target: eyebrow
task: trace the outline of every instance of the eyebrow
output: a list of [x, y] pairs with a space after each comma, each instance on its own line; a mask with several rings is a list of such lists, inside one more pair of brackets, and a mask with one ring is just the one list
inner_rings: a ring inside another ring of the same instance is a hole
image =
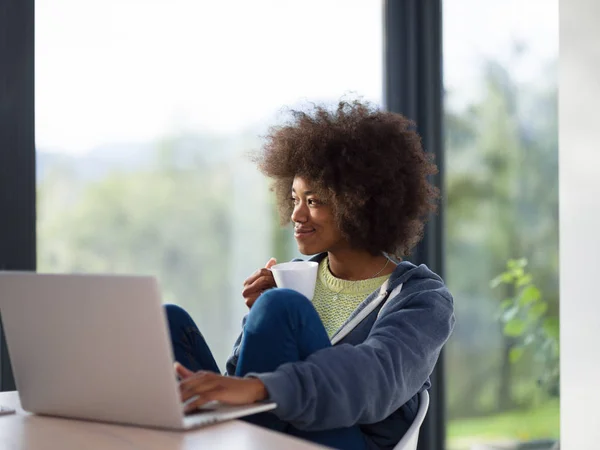
[[[314, 195], [315, 193], [315, 192], [308, 190], [303, 192], [303, 195]], [[292, 191], [293, 193], [297, 193], [295, 189], [295, 188], [292, 187]]]

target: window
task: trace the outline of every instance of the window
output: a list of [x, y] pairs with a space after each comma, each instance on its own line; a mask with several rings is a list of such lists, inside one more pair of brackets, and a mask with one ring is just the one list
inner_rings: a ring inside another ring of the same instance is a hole
[[296, 253], [290, 234], [277, 228], [275, 210], [268, 186], [245, 155], [260, 146], [260, 135], [281, 117], [282, 106], [297, 106], [306, 100], [330, 103], [355, 93], [378, 104], [381, 98], [382, 2], [367, 0], [284, 2], [262, 0], [250, 2], [143, 1], [127, 0], [118, 2], [63, 0], [36, 3], [36, 137], [38, 180], [38, 269], [45, 272], [132, 273], [158, 276], [165, 301], [180, 304], [192, 314], [210, 344], [222, 369], [246, 309], [241, 294], [242, 281], [274, 255], [283, 261]]
[[551, 441], [559, 436], [558, 361], [558, 147], [557, 84], [558, 47], [558, 1], [532, 1], [482, 2], [474, 0], [445, 0], [444, 5], [444, 39], [446, 182], [446, 280], [455, 297], [457, 327], [446, 349], [447, 445], [448, 450], [469, 450], [476, 444], [487, 445], [502, 441]]

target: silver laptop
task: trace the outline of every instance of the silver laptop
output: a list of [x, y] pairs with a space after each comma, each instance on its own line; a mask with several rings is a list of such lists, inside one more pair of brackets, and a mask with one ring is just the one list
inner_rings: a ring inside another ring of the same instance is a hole
[[268, 402], [239, 407], [212, 405], [186, 416], [179, 395], [167, 320], [162, 306], [157, 280], [151, 277], [90, 275], [55, 275], [0, 272], [0, 309], [17, 388], [23, 409], [38, 414], [168, 429], [188, 429], [270, 410], [277, 405]]

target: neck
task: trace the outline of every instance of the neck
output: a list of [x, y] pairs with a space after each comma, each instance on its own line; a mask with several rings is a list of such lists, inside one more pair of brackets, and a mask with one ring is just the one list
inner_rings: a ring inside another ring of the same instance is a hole
[[353, 281], [356, 280], [363, 280], [371, 278], [381, 270], [378, 276], [389, 275], [394, 269], [396, 264], [390, 261], [384, 269], [386, 263], [388, 258], [382, 254], [375, 256], [365, 251], [352, 250], [349, 249], [345, 250], [328, 251], [329, 269], [336, 278]]

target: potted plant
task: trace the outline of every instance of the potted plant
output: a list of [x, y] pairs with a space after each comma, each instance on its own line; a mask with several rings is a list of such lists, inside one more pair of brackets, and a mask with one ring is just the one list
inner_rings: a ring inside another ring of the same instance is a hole
[[[509, 259], [504, 271], [490, 282], [492, 290], [504, 286], [509, 294], [501, 303], [498, 317], [502, 324], [504, 334], [514, 339], [515, 343], [510, 350], [509, 359], [513, 364], [518, 362], [528, 350], [533, 356], [536, 363], [538, 385], [551, 397], [559, 397], [560, 370], [559, 365], [559, 319], [547, 315], [548, 304], [544, 299], [541, 292], [534, 283], [532, 275], [526, 271], [527, 267], [527, 259]], [[559, 442], [552, 440], [541, 440], [513, 444], [510, 450], [555, 450], [559, 449]], [[482, 447], [490, 450], [507, 447], [495, 447], [487, 444]]]

